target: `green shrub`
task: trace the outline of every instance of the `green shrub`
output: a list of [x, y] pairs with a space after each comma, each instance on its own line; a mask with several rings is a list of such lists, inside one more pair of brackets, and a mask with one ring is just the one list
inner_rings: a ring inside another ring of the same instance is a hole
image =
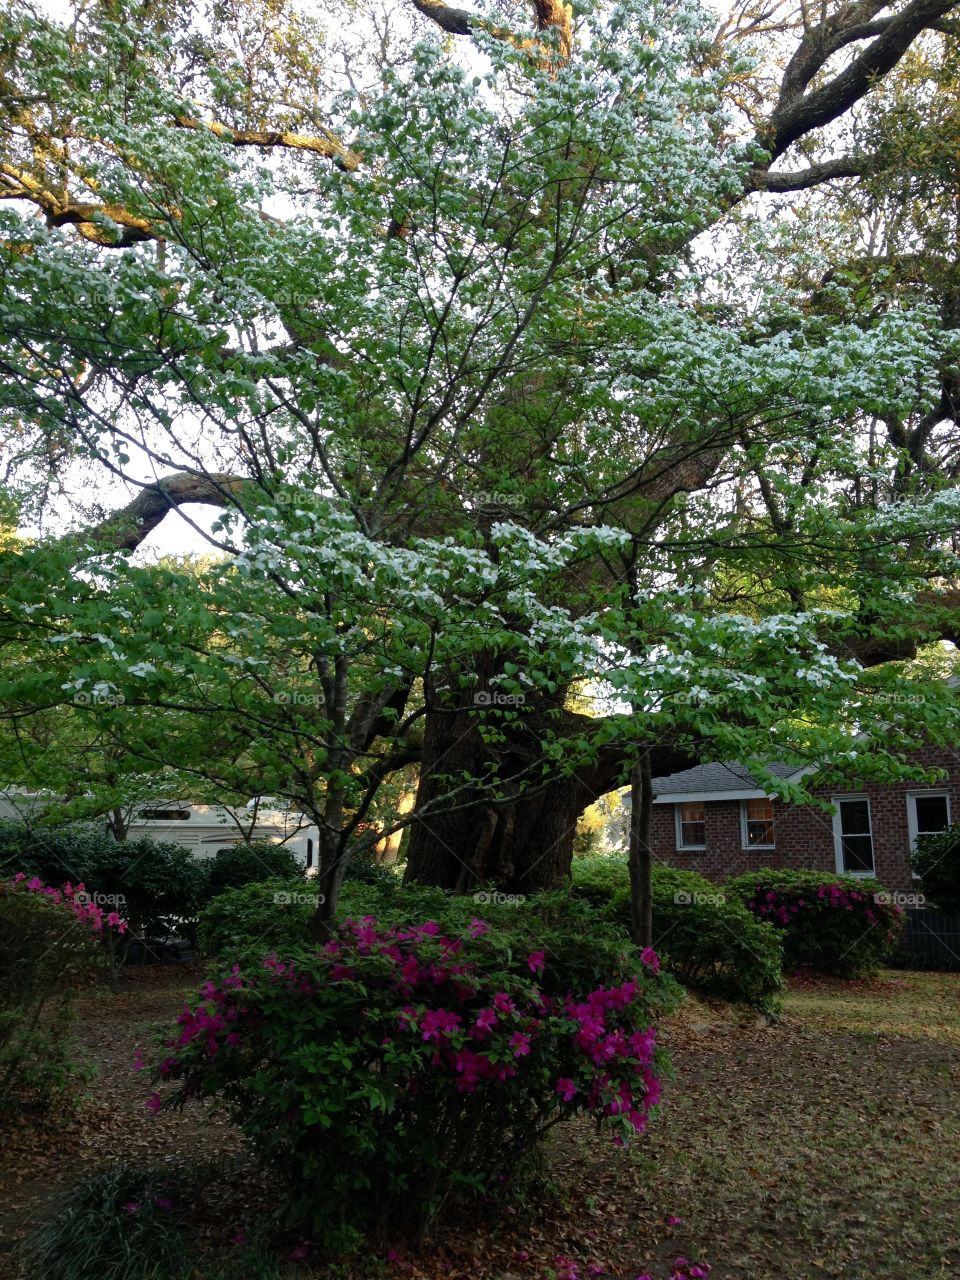
[[187, 1257], [183, 1226], [185, 1206], [169, 1169], [144, 1169], [123, 1165], [92, 1177], [57, 1198], [56, 1212], [28, 1238], [23, 1251], [33, 1280], [90, 1280], [94, 1276], [118, 1280], [184, 1280], [193, 1273]]
[[203, 863], [194, 857], [190, 850], [172, 842], [155, 842], [145, 838], [117, 843], [109, 834], [71, 828], [34, 827], [20, 823], [0, 823], [0, 875], [23, 873], [36, 876], [51, 885], [82, 882], [93, 899], [125, 920], [133, 933], [165, 933], [193, 929], [208, 875]]
[[791, 968], [806, 966], [821, 972], [848, 977], [862, 976], [877, 970], [897, 944], [902, 926], [902, 909], [890, 903], [890, 896], [876, 880], [811, 871], [762, 869], [727, 880], [724, 888], [739, 899], [754, 916], [771, 924], [782, 934], [785, 964]]
[[960, 823], [956, 823], [940, 834], [919, 837], [913, 856], [913, 871], [922, 878], [922, 892], [929, 903], [947, 915], [960, 916]]
[[639, 953], [583, 904], [563, 904], [552, 895], [536, 909], [514, 911], [503, 925], [469, 915], [471, 900], [445, 898], [449, 919], [399, 926], [369, 916], [344, 922], [324, 947], [294, 946], [266, 955], [247, 954], [206, 982], [194, 1007], [186, 1009], [157, 1069], [159, 1081], [178, 1083], [168, 1106], [196, 1097], [219, 1101], [246, 1134], [263, 1163], [286, 1182], [290, 1212], [333, 1254], [375, 1226], [421, 1229], [468, 1197], [505, 1195], [537, 1153], [539, 1139], [557, 1120], [583, 1112], [627, 1142], [644, 1129], [669, 1064], [656, 1045], [655, 1023], [678, 1003], [680, 988], [660, 972], [654, 953]]
[[73, 990], [93, 973], [100, 959], [99, 938], [105, 923], [98, 907], [76, 901], [72, 886], [66, 895], [34, 879], [22, 877], [0, 882], [0, 1110], [8, 1107], [16, 1100], [44, 1110], [54, 1098], [68, 1096], [84, 1074], [75, 1062], [70, 1037], [70, 998]]
[[267, 841], [256, 841], [249, 844], [237, 844], [220, 849], [205, 865], [206, 881], [204, 888], [204, 901], [208, 902], [228, 889], [242, 888], [248, 884], [277, 880], [292, 882], [305, 877], [305, 869], [293, 851], [286, 846]]
[[[653, 870], [653, 944], [665, 968], [685, 986], [774, 1013], [782, 987], [780, 939], [774, 930], [751, 915], [740, 902], [725, 894], [717, 885], [695, 873], [656, 865]], [[622, 857], [599, 857], [576, 861], [573, 865], [574, 893], [588, 902], [607, 919], [615, 921], [625, 930], [630, 928], [630, 892], [628, 863]]]
[[308, 941], [310, 920], [316, 908], [316, 897], [308, 882], [297, 879], [256, 882], [222, 892], [200, 912], [197, 930], [200, 945], [209, 955], [222, 956], [246, 950], [264, 952], [304, 944]]

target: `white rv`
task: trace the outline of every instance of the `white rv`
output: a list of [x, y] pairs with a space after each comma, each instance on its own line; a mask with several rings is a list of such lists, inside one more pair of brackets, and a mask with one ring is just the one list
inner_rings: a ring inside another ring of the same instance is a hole
[[[148, 837], [157, 842], [172, 842], [193, 850], [198, 857], [214, 856], [219, 849], [248, 840], [269, 841], [287, 846], [309, 870], [315, 868], [318, 848], [318, 829], [302, 814], [269, 799], [250, 800], [245, 808], [236, 809], [221, 805], [196, 804], [178, 800], [143, 801], [134, 808], [128, 824], [128, 838]], [[51, 793], [32, 793], [19, 788], [0, 788], [0, 820], [30, 821], [58, 798]], [[102, 826], [91, 821], [88, 826]]]
[[129, 838], [146, 836], [158, 842], [174, 842], [191, 849], [200, 857], [211, 857], [221, 848], [251, 840], [282, 844], [293, 852], [308, 870], [315, 865], [318, 843], [318, 830], [304, 815], [288, 809], [251, 801], [245, 809], [232, 809], [225, 806], [162, 801], [145, 803], [136, 808], [128, 826]]

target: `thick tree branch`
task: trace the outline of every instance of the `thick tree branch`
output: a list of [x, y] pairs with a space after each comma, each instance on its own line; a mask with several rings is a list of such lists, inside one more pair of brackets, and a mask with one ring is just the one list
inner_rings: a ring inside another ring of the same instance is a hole
[[133, 501], [89, 531], [87, 535], [99, 550], [135, 550], [171, 510], [187, 504], [203, 504], [225, 507], [242, 487], [250, 483], [249, 478], [225, 473], [206, 475], [179, 473], [147, 485]]
[[[849, 42], [849, 31], [862, 26], [862, 17], [883, 7], [877, 0], [870, 0], [866, 6], [854, 6], [856, 21], [850, 25], [848, 9], [845, 37], [840, 40], [841, 26], [832, 37], [820, 26], [807, 33], [785, 76], [778, 105], [769, 120], [765, 136], [758, 139], [774, 160], [792, 144], [814, 130], [834, 121], [864, 96], [875, 81], [895, 66], [917, 36], [957, 8], [957, 0], [912, 0], [898, 13], [885, 22], [882, 32], [841, 72], [816, 89], [800, 95], [800, 90], [808, 84], [833, 51]], [[845, 10], [828, 22], [843, 24]]]
[[330, 131], [325, 129], [318, 135], [308, 135], [278, 130], [250, 130], [232, 129], [224, 124], [213, 121], [201, 121], [185, 115], [175, 119], [176, 127], [193, 131], [206, 130], [232, 146], [290, 149], [314, 154], [333, 160], [337, 167], [345, 171], [354, 171], [359, 167], [360, 157], [348, 148]]
[[812, 165], [802, 170], [783, 172], [757, 171], [750, 177], [754, 189], [774, 193], [785, 193], [803, 190], [835, 179], [864, 176], [874, 172], [878, 164], [877, 157], [870, 155], [849, 155]]

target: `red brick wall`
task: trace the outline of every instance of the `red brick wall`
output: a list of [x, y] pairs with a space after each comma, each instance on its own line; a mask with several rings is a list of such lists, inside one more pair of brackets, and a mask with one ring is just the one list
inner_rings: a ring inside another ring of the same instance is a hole
[[[786, 805], [774, 800], [775, 848], [742, 849], [739, 800], [705, 802], [706, 849], [700, 850], [676, 850], [674, 804], [653, 805], [651, 843], [655, 857], [667, 865], [696, 871], [713, 880], [764, 867], [834, 871], [836, 866], [831, 813], [809, 806]], [[910, 867], [907, 793], [926, 790], [946, 791], [950, 795], [951, 820], [960, 821], [960, 760], [943, 748], [927, 747], [915, 753], [916, 763], [947, 769], [947, 777], [941, 782], [926, 785], [901, 783], [812, 789], [813, 793], [828, 801], [834, 796], [863, 795], [869, 797], [876, 878], [888, 889], [908, 893], [917, 892]]]

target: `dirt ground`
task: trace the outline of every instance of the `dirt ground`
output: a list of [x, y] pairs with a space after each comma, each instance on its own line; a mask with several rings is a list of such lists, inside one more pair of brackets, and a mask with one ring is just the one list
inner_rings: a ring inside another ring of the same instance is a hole
[[[711, 1280], [805, 1280], [809, 1277], [891, 1280], [960, 1280], [960, 975], [889, 972], [871, 983], [793, 979], [779, 1024], [691, 998], [665, 1031], [678, 1075], [646, 1141], [625, 1153], [584, 1123], [556, 1130], [549, 1154], [550, 1196], [535, 1205], [519, 1205], [492, 1223], [450, 1224], [418, 1255], [397, 1246], [359, 1264], [326, 1270], [307, 1259], [289, 1265], [289, 1275], [367, 1280], [396, 1275], [415, 1280], [551, 1280], [598, 1275], [624, 1280], [646, 1273], [663, 1280], [678, 1255], [711, 1265]], [[95, 1074], [78, 1113], [22, 1118], [5, 1136], [0, 1162], [0, 1278], [17, 1276], [16, 1241], [45, 1215], [55, 1214], [59, 1197], [73, 1182], [121, 1161], [180, 1169], [215, 1163], [199, 1194], [192, 1225], [199, 1259], [197, 1278], [218, 1275], [218, 1261], [269, 1206], [271, 1188], [246, 1155], [239, 1132], [200, 1106], [154, 1116], [145, 1109], [150, 1083], [133, 1065], [137, 1047], [150, 1056], [154, 1039], [198, 985], [198, 969], [173, 966], [129, 971], [118, 995], [90, 990], [79, 999], [78, 1041]]]

